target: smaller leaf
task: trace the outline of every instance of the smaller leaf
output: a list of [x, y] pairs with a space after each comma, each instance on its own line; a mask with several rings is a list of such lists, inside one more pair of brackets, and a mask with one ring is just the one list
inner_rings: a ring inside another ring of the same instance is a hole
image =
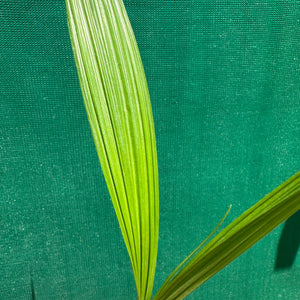
[[261, 239], [278, 225], [300, 209], [300, 171], [293, 176], [249, 209], [224, 229], [210, 242], [191, 259], [184, 267], [180, 268], [186, 260], [178, 266], [158, 291], [154, 298], [155, 300], [172, 299], [183, 299], [248, 249]]

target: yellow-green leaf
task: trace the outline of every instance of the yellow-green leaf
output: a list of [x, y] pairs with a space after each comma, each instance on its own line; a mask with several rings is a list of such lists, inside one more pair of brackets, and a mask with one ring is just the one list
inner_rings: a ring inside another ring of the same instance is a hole
[[85, 105], [99, 158], [132, 265], [139, 299], [150, 299], [153, 285], [156, 263], [158, 236], [158, 177], [157, 160], [154, 127], [149, 94], [142, 64], [134, 36], [122, 1], [114, 0], [66, 0], [68, 22], [72, 45]]
[[300, 172], [289, 179], [254, 205], [224, 229], [203, 248], [193, 256], [193, 258], [183, 267], [172, 273], [162, 286], [154, 298], [156, 300], [172, 299], [174, 300], [183, 299], [222, 269], [236, 258], [247, 250], [287, 218], [300, 209]]

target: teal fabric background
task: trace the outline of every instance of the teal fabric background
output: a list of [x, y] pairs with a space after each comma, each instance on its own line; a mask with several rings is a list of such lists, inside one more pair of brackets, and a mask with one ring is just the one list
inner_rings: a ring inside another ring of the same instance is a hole
[[[227, 224], [298, 170], [300, 165], [299, 147], [300, 71], [300, 1], [274, 1], [126, 0], [125, 4], [138, 42], [150, 90], [156, 130], [160, 178], [160, 236], [155, 291], [184, 257], [209, 234], [231, 204], [233, 208], [225, 223]], [[64, 1], [0, 0], [0, 290], [0, 300], [29, 299], [45, 300], [60, 299], [135, 299], [135, 288], [129, 260], [100, 168], [83, 104], [68, 33]], [[250, 299], [300, 299], [299, 213], [286, 222], [288, 231], [283, 231], [283, 224], [191, 295], [188, 299]]]

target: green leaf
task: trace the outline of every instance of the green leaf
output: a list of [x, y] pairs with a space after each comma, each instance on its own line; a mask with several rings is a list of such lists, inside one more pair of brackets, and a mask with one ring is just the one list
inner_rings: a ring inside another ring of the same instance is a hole
[[156, 264], [158, 237], [159, 206], [158, 199], [158, 174], [156, 148], [153, 119], [148, 89], [141, 60], [134, 36], [122, 1], [100, 0], [66, 0], [68, 22], [72, 45], [85, 105], [95, 144], [103, 172], [131, 261], [139, 299], [151, 299]]
[[180, 267], [175, 269], [162, 286], [154, 297], [155, 300], [172, 299], [183, 299], [209, 279], [262, 238], [282, 222], [300, 209], [300, 171], [249, 209], [224, 229], [201, 250], [194, 255], [185, 266], [179, 265]]

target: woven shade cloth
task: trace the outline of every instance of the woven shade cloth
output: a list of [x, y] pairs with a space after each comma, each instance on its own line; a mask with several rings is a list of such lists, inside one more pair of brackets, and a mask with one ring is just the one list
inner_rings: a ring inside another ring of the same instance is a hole
[[[157, 140], [160, 188], [160, 229], [155, 292], [177, 264], [207, 236], [224, 214], [230, 204], [234, 206], [225, 222], [227, 224], [289, 177], [299, 170], [300, 116], [300, 1], [266, 1], [126, 0], [125, 4], [138, 42], [150, 90]], [[68, 32], [64, 0], [0, 0], [0, 300], [50, 300], [54, 299], [129, 300], [136, 298], [135, 286], [129, 259], [100, 167], [83, 103]], [[277, 299], [293, 300], [300, 299], [299, 283], [300, 276], [299, 234], [300, 218], [299, 212], [197, 290], [188, 299], [238, 300]]]

